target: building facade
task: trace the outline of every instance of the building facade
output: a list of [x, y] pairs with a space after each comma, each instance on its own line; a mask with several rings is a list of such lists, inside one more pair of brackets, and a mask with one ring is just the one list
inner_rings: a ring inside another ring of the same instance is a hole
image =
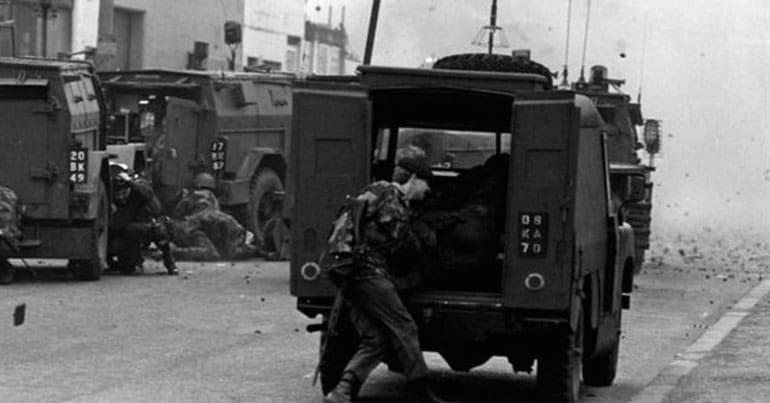
[[242, 47], [242, 65], [254, 68], [266, 68], [278, 71], [299, 72], [301, 65], [303, 36], [305, 28], [305, 6], [306, 0], [246, 0], [244, 11], [243, 42]]
[[41, 56], [56, 57], [61, 53], [71, 53], [73, 48], [71, 35], [73, 23], [73, 0], [0, 0], [0, 55], [11, 56]]
[[[348, 74], [356, 63], [347, 50], [347, 34], [344, 27], [344, 15], [337, 26], [332, 26], [330, 8], [328, 24], [307, 22], [307, 0], [39, 0], [0, 0], [0, 55], [63, 57], [91, 57], [101, 70], [130, 70], [150, 68], [228, 70], [233, 57], [235, 70], [249, 69], [322, 74]], [[233, 21], [241, 25], [242, 43], [238, 45], [227, 45], [224, 38], [226, 21]]]

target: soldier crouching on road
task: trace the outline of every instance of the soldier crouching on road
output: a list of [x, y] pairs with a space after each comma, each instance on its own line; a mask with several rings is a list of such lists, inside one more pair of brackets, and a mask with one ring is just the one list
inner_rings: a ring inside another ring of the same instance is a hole
[[208, 173], [200, 173], [193, 179], [194, 189], [185, 193], [175, 207], [173, 215], [175, 219], [166, 223], [172, 238], [172, 253], [179, 260], [205, 261], [230, 260], [250, 257], [254, 256], [256, 251], [254, 247], [246, 244], [246, 230], [235, 218], [221, 210], [217, 199], [214, 194], [215, 182], [214, 178]]
[[113, 213], [110, 225], [110, 255], [108, 260], [116, 265], [122, 274], [132, 274], [142, 263], [142, 248], [154, 242], [162, 254], [163, 263], [169, 275], [177, 274], [175, 262], [169, 248], [169, 236], [164, 225], [159, 221], [160, 215], [160, 204], [154, 193], [150, 184], [144, 179], [131, 177], [125, 168], [113, 165]]
[[[411, 202], [422, 200], [429, 190], [428, 181], [433, 175], [425, 157], [407, 156], [398, 161], [393, 182], [379, 181], [367, 186], [356, 200], [366, 200], [366, 206], [357, 224], [360, 236], [353, 246], [353, 271], [339, 284], [343, 300], [360, 340], [357, 350], [346, 366], [338, 385], [324, 397], [326, 403], [343, 403], [350, 402], [375, 367], [393, 353], [417, 401], [438, 402], [442, 401], [429, 389], [426, 381], [427, 369], [419, 343], [418, 329], [414, 320], [404, 305], [397, 290], [395, 279], [406, 274], [404, 268], [392, 264], [395, 258], [417, 253], [431, 240], [421, 240], [412, 229], [412, 211]], [[333, 233], [330, 246], [336, 241]]]

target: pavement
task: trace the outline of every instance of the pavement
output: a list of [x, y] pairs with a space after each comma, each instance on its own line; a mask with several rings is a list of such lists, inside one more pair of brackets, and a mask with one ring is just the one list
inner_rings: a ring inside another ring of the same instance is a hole
[[749, 402], [770, 402], [770, 280], [765, 279], [754, 287], [693, 343], [677, 356], [631, 401], [635, 403], [652, 403]]

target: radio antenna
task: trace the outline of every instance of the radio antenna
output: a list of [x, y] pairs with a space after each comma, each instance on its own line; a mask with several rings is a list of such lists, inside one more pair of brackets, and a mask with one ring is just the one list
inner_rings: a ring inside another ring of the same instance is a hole
[[566, 30], [566, 35], [565, 52], [561, 87], [569, 87], [568, 76], [568, 66], [569, 56], [570, 38], [571, 22], [571, 18], [572, 0], [568, 0], [568, 8]]
[[581, 69], [579, 81], [581, 83], [585, 83], [584, 71], [586, 54], [587, 49], [588, 37], [590, 22], [591, 0], [587, 0], [587, 11], [585, 28], [583, 46], [581, 65]]
[[643, 80], [644, 66], [646, 54], [646, 49], [647, 33], [648, 25], [649, 7], [645, 13], [643, 31], [642, 52], [639, 69], [638, 87], [637, 96], [637, 103], [641, 104], [642, 94], [642, 84]]

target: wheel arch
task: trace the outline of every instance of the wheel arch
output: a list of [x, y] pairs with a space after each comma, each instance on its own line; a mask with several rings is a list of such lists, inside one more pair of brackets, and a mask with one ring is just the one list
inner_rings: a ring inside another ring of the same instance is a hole
[[273, 169], [278, 175], [282, 182], [285, 182], [287, 166], [282, 150], [277, 148], [259, 147], [251, 148], [242, 163], [238, 171], [237, 177], [242, 178], [254, 178], [260, 169], [268, 168]]

